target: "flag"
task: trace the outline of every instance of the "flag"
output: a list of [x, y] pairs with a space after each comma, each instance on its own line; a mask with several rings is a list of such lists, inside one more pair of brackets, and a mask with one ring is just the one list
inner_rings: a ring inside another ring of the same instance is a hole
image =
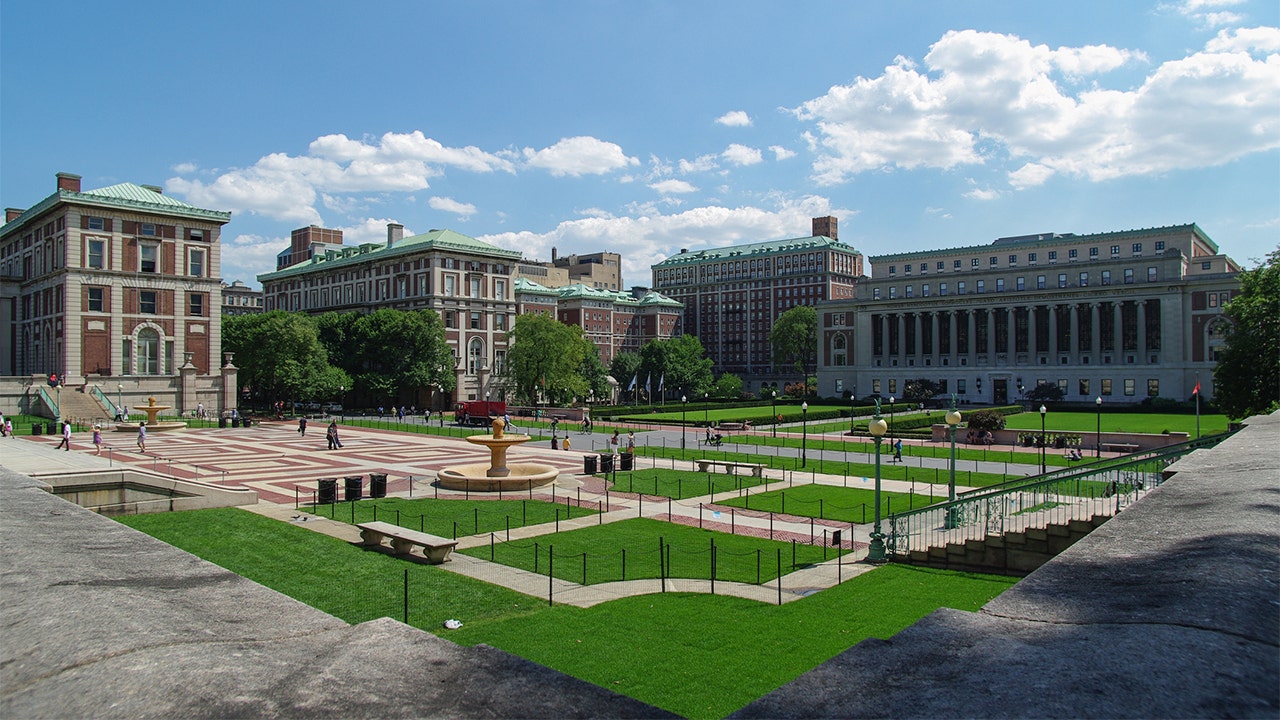
[[658, 392], [660, 393], [662, 392], [665, 376], [665, 371], [660, 376], [660, 380], [658, 386]]
[[1201, 389], [1201, 384], [1198, 380], [1197, 383], [1193, 390], [1193, 395], [1198, 395]]
[[635, 387], [637, 382], [638, 377], [638, 373], [633, 376], [633, 380], [630, 383], [627, 389], [628, 391], [632, 391]]

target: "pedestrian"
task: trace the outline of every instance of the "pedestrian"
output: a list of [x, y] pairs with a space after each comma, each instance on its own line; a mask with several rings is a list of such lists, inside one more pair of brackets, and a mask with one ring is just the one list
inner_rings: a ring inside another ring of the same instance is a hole
[[571, 445], [569, 435], [566, 435], [563, 440], [563, 445], [562, 449], [565, 451], [569, 451], [571, 449]]
[[610, 439], [611, 452], [617, 453], [620, 440], [619, 430], [615, 429]]
[[424, 409], [424, 424], [429, 425], [430, 418], [432, 413], [430, 408]]
[[95, 423], [93, 426], [93, 436], [92, 441], [96, 450], [96, 454], [100, 455], [102, 447], [102, 440], [101, 427], [100, 423]]
[[550, 426], [553, 431], [553, 437], [556, 433], [558, 428], [559, 421], [557, 417], [553, 417], [551, 421]]
[[0, 437], [7, 436], [7, 420], [1, 412], [0, 415]]
[[328, 449], [340, 449], [343, 447], [339, 439], [338, 430], [336, 421], [331, 421], [327, 429], [326, 435], [328, 442]]
[[297, 431], [300, 435], [305, 437], [305, 434], [308, 422], [306, 417], [300, 417], [298, 423], [298, 429]]
[[397, 412], [397, 418], [398, 422], [403, 422], [405, 411], [404, 407], [400, 406]]
[[509, 413], [503, 415], [504, 425], [505, 429], [509, 431], [519, 431], [512, 423]]
[[11, 418], [5, 418], [5, 427], [8, 437], [13, 438], [14, 434], [12, 422]]
[[902, 455], [902, 442], [900, 438], [894, 442], [894, 454], [893, 461], [897, 462], [901, 461]]
[[69, 422], [65, 421], [64, 420], [62, 430], [62, 439], [56, 447], [55, 449], [62, 448], [69, 452], [70, 451], [71, 433], [71, 426]]
[[196, 413], [197, 418], [201, 419], [205, 419], [205, 410], [202, 402], [198, 403]]
[[634, 454], [635, 448], [635, 440], [634, 431], [629, 431], [627, 438], [627, 446], [626, 444], [627, 453]]
[[146, 453], [146, 440], [147, 434], [145, 421], [140, 421], [136, 442], [137, 446], [142, 453]]

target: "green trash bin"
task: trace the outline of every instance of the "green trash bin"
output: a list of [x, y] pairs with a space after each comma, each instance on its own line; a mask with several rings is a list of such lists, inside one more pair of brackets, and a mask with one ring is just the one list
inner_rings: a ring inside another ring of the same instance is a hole
[[583, 474], [588, 475], [594, 475], [597, 471], [597, 456], [589, 454], [583, 456], [584, 462], [584, 467]]

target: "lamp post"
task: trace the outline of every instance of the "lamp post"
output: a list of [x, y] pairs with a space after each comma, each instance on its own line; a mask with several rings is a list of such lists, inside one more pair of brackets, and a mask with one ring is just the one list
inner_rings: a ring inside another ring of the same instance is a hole
[[118, 393], [117, 404], [117, 413], [120, 421], [127, 421], [123, 414], [122, 391], [123, 385], [118, 383], [117, 388]]
[[345, 386], [340, 384], [340, 399], [339, 403], [340, 409], [340, 420], [345, 424]]
[[[955, 481], [956, 455], [955, 436], [957, 427], [963, 417], [957, 408], [957, 396], [952, 394], [952, 407], [945, 417], [945, 422], [949, 426], [950, 444], [950, 455], [948, 497], [949, 503], [954, 503], [956, 498]], [[957, 519], [954, 506], [949, 506], [946, 515], [945, 528], [950, 529], [956, 527]]]
[[1100, 458], [1100, 450], [1101, 446], [1100, 441], [1100, 414], [1103, 401], [1100, 395], [1095, 398], [1097, 426], [1096, 424], [1096, 438], [1095, 457]]
[[807, 441], [807, 411], [808, 407], [807, 402], [802, 402], [802, 460], [801, 467], [805, 467], [807, 460], [807, 449], [806, 445]]
[[709, 428], [709, 392], [704, 392], [704, 422]]
[[881, 477], [881, 445], [887, 429], [887, 424], [881, 417], [879, 401], [877, 398], [875, 418], [869, 423], [869, 432], [873, 436], [875, 447], [874, 526], [871, 534], [867, 558], [868, 562], [876, 564], [881, 564], [887, 561], [884, 537], [881, 531], [881, 508], [880, 499]]
[[895, 397], [891, 395], [889, 399], [890, 404], [889, 417], [889, 434], [890, 442], [893, 443], [893, 411], [892, 407], [895, 403]]
[[1042, 422], [1042, 430], [1040, 438], [1041, 454], [1041, 474], [1046, 474], [1045, 448], [1046, 444], [1045, 427], [1045, 421], [1047, 409], [1044, 405], [1041, 405], [1039, 409]]
[[773, 437], [776, 438], [778, 420], [778, 416], [776, 412], [776, 400], [777, 394], [776, 389], [771, 391], [772, 409], [772, 419], [771, 417], [772, 433]]
[[850, 396], [850, 436], [854, 436], [855, 426], [856, 394]]
[[682, 406], [682, 426], [681, 449], [684, 450], [686, 446], [686, 429], [685, 420], [687, 408], [687, 396], [683, 394], [681, 398]]

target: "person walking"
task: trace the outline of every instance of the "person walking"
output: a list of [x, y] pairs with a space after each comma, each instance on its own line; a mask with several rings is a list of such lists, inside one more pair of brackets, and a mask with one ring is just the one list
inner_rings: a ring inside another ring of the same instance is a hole
[[71, 426], [69, 422], [65, 421], [64, 420], [62, 428], [62, 439], [56, 447], [55, 449], [62, 448], [69, 452], [70, 451], [71, 433]]
[[147, 434], [145, 421], [140, 421], [136, 442], [137, 446], [142, 453], [146, 453], [146, 442]]
[[619, 430], [615, 429], [610, 439], [610, 449], [612, 453], [617, 453], [619, 447], [620, 439]]
[[634, 431], [629, 430], [627, 438], [627, 442], [626, 449], [628, 454], [634, 454], [635, 448], [635, 440]]
[[894, 444], [894, 451], [893, 462], [900, 462], [902, 458], [902, 443], [901, 439], [897, 439]]
[[331, 421], [327, 429], [326, 434], [328, 445], [328, 449], [342, 449], [342, 444], [340, 443], [336, 421]]
[[298, 429], [297, 431], [299, 435], [305, 437], [305, 433], [307, 428], [307, 422], [308, 422], [306, 417], [300, 417], [298, 423]]
[[570, 439], [568, 434], [563, 439], [563, 445], [562, 449], [565, 451], [569, 451], [571, 448], [571, 444]]
[[93, 436], [92, 441], [96, 450], [95, 454], [100, 455], [102, 447], [102, 439], [101, 426], [98, 422], [93, 425]]
[[13, 438], [14, 436], [14, 432], [11, 418], [5, 418], [5, 427], [8, 437]]

